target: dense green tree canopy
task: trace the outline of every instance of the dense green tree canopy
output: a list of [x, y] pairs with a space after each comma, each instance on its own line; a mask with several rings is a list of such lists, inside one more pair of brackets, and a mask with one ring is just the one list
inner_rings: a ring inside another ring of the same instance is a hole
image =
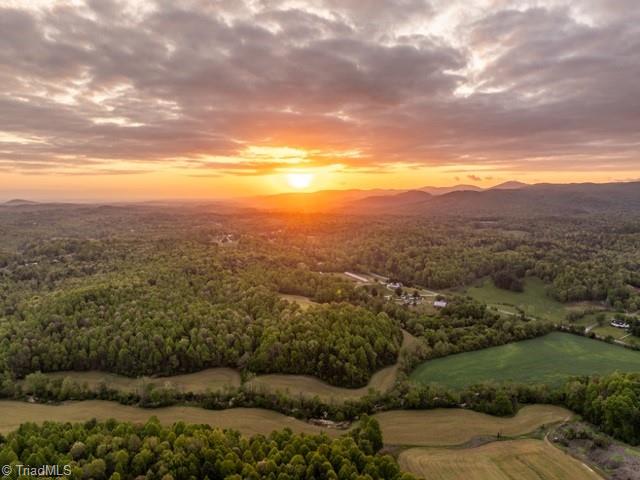
[[206, 426], [177, 423], [170, 427], [161, 426], [155, 418], [142, 425], [114, 421], [70, 424], [48, 422], [41, 426], [26, 423], [5, 438], [0, 438], [0, 465], [22, 464], [32, 466], [49, 465], [70, 466], [72, 479], [132, 479], [142, 477], [164, 479], [223, 479], [227, 480], [256, 479], [290, 480], [299, 479], [391, 480], [412, 480], [412, 475], [401, 473], [392, 456], [376, 454], [381, 446], [380, 429], [376, 421], [366, 418], [354, 434], [332, 440], [323, 435], [315, 436], [295, 435], [289, 430], [272, 432], [269, 436], [241, 437], [237, 431], [224, 431]]

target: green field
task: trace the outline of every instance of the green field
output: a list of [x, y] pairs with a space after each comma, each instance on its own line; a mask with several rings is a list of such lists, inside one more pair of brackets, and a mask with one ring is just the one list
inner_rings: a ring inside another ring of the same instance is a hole
[[[514, 292], [501, 289], [495, 286], [491, 279], [484, 280], [482, 284], [468, 288], [466, 293], [475, 299], [493, 306], [500, 309], [500, 306], [515, 306], [521, 308], [527, 315], [538, 318], [544, 318], [559, 322], [564, 321], [567, 311], [567, 306], [549, 297], [546, 293], [546, 287], [542, 280], [532, 277], [527, 277], [524, 282], [524, 292]], [[513, 311], [509, 308], [504, 308], [505, 311]]]
[[597, 374], [606, 374], [615, 371], [640, 372], [640, 352], [630, 350], [600, 341], [565, 333], [553, 332], [543, 337], [456, 355], [424, 362], [413, 371], [410, 378], [417, 383], [437, 383], [455, 388], [459, 388], [484, 381], [510, 381], [528, 383], [560, 384], [569, 376]]

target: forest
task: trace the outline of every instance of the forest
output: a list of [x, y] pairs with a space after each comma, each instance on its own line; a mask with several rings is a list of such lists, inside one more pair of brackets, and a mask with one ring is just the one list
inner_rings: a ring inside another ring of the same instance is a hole
[[294, 435], [290, 430], [274, 431], [268, 436], [241, 437], [238, 431], [216, 429], [202, 425], [189, 425], [179, 422], [170, 427], [163, 426], [154, 418], [140, 425], [111, 420], [106, 422], [91, 421], [81, 424], [47, 422], [40, 426], [30, 423], [24, 424], [5, 438], [0, 436], [0, 465], [13, 465], [13, 470], [17, 473], [17, 465], [58, 465], [61, 472], [66, 465], [72, 479], [132, 479], [141, 477], [167, 480], [183, 478], [236, 480], [253, 479], [292, 480], [296, 479], [413, 480], [413, 475], [401, 473], [392, 456], [376, 454], [382, 446], [382, 436], [376, 420], [364, 417], [359, 427], [347, 435], [333, 440], [324, 435]]
[[[28, 393], [37, 399], [104, 398], [150, 407], [192, 401], [211, 409], [236, 405], [266, 407], [307, 418], [325, 414], [336, 419], [351, 419], [377, 409], [463, 406], [498, 415], [511, 415], [521, 403], [539, 402], [565, 404], [619, 438], [638, 443], [637, 432], [616, 424], [613, 417], [637, 421], [637, 377], [627, 377], [619, 396], [597, 386], [610, 380], [578, 379], [571, 388], [592, 392], [580, 394], [537, 386], [475, 386], [461, 392], [409, 385], [405, 376], [420, 361], [541, 336], [559, 327], [547, 320], [503, 314], [459, 293], [467, 285], [490, 276], [499, 288], [518, 290], [526, 276], [543, 280], [549, 296], [563, 302], [581, 301], [629, 316], [638, 310], [640, 263], [640, 223], [596, 216], [570, 219], [439, 219], [367, 218], [333, 215], [262, 214], [226, 215], [204, 208], [101, 207], [62, 205], [0, 208], [0, 219], [6, 227], [0, 242], [0, 389], [2, 396], [22, 398]], [[107, 390], [93, 394], [60, 379], [54, 384], [39, 377], [37, 372], [97, 370], [131, 376], [165, 376], [224, 366], [238, 369], [245, 378], [258, 373], [306, 374], [340, 387], [363, 387], [375, 372], [398, 361], [400, 377], [392, 392], [338, 405], [242, 390], [192, 397], [170, 389], [152, 388], [140, 395], [119, 395]], [[403, 284], [403, 288], [438, 289], [448, 300], [446, 308], [434, 309], [428, 300], [414, 307], [397, 301], [398, 294], [379, 282], [358, 283], [342, 275], [346, 271], [374, 273]], [[400, 355], [402, 329], [416, 337], [415, 349]], [[310, 301], [305, 307], [284, 298], [283, 294], [302, 296]], [[633, 322], [629, 333], [637, 335], [637, 323]], [[16, 386], [26, 377], [27, 387]]]

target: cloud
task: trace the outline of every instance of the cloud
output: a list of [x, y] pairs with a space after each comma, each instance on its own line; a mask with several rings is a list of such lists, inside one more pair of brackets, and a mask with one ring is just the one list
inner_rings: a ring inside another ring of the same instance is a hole
[[478, 181], [482, 181], [482, 178], [480, 176], [473, 174], [467, 175], [467, 177], [470, 180], [480, 182]]
[[[539, 0], [534, 8], [527, 1], [485, 2], [402, 0], [324, 0], [317, 2], [281, 0], [196, 2], [91, 0], [80, 6], [54, 1], [38, 9], [0, 2], [0, 168], [23, 172], [121, 172], [180, 167], [195, 175], [257, 175], [285, 170], [288, 165], [241, 157], [249, 146], [291, 147], [316, 152], [305, 160], [313, 167], [339, 166], [343, 171], [389, 171], [397, 164], [417, 166], [479, 165], [485, 170], [536, 171], [547, 170], [638, 170], [640, 146], [640, 84], [640, 13], [632, 0], [616, 0], [620, 9], [606, 8], [598, 1]], [[131, 168], [112, 168], [115, 161], [131, 164]], [[210, 162], [209, 157], [225, 158], [224, 162]], [[359, 155], [345, 156], [341, 153], [356, 150]]]

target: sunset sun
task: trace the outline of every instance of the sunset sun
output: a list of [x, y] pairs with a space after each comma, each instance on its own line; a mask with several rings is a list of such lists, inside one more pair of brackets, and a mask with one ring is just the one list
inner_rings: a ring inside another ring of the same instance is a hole
[[287, 182], [289, 186], [295, 189], [304, 189], [310, 186], [314, 178], [314, 175], [310, 173], [291, 173], [287, 175]]

